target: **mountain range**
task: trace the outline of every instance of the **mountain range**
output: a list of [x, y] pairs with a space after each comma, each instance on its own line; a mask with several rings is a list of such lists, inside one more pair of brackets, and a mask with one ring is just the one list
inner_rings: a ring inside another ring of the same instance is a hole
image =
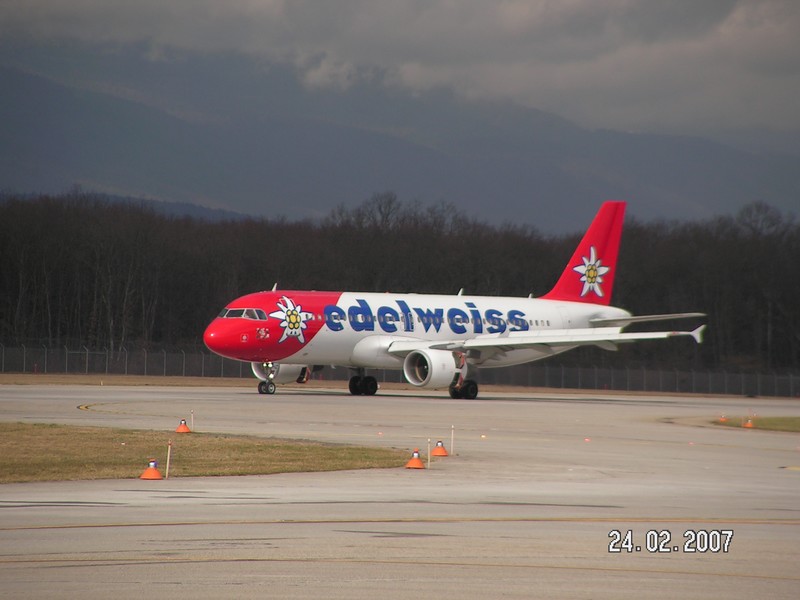
[[[227, 98], [222, 74], [209, 88], [193, 91], [194, 104], [179, 106], [166, 84], [158, 101], [139, 97], [122, 88], [72, 85], [53, 77], [11, 67], [0, 67], [0, 190], [24, 193], [59, 193], [77, 185], [88, 191], [194, 204], [248, 214], [296, 219], [325, 217], [336, 205], [355, 206], [376, 193], [392, 190], [402, 201], [445, 202], [467, 215], [493, 224], [522, 223], [547, 231], [579, 231], [604, 199], [629, 200], [629, 213], [637, 218], [692, 220], [733, 213], [750, 202], [763, 201], [787, 212], [800, 208], [800, 156], [751, 151], [703, 138], [588, 129], [550, 113], [506, 103], [462, 100], [441, 89], [417, 96], [364, 81], [350, 89], [320, 91], [306, 88], [282, 67], [262, 71], [241, 97]], [[226, 76], [245, 80], [253, 74], [230, 72]]]

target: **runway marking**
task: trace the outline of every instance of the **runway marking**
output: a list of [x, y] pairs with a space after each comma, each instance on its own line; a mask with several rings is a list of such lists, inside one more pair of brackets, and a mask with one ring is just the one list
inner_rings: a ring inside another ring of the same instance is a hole
[[[114, 410], [101, 408], [101, 407], [124, 404], [120, 402], [107, 402], [105, 403], [95, 403], [79, 405], [76, 408], [82, 411], [133, 416], [150, 417], [157, 417], [172, 418], [175, 414], [167, 413], [134, 412], [127, 410]], [[160, 402], [155, 400], [140, 400], [137, 402], [151, 403]]]
[[[321, 441], [338, 440], [358, 440], [365, 441], [365, 432], [373, 428], [394, 433], [402, 430], [404, 426], [393, 424], [382, 424], [349, 422], [307, 421], [281, 419], [277, 421], [270, 421], [266, 424], [299, 425], [305, 428], [292, 431], [283, 431], [279, 434], [282, 439], [317, 439]], [[174, 418], [174, 413], [138, 412], [131, 410], [116, 410], [110, 407], [126, 404], [121, 402], [101, 402], [76, 406], [81, 411], [142, 417]], [[592, 437], [594, 442], [603, 441], [636, 446], [659, 444], [674, 446], [685, 446], [687, 442], [664, 439], [659, 440], [597, 435]], [[504, 429], [502, 433], [504, 441], [521, 437], [529, 439], [533, 431], [522, 429]], [[692, 444], [697, 447], [710, 448], [744, 448], [737, 443], [704, 442], [700, 441]], [[678, 422], [682, 419], [694, 419], [687, 417], [660, 417], [654, 421], [666, 425], [682, 425], [690, 427], [702, 427], [704, 426]], [[460, 428], [461, 435], [475, 434], [484, 430], [474, 427]], [[551, 438], [570, 438], [575, 437], [570, 433], [550, 433]], [[344, 432], [335, 430], [343, 427], [351, 427], [365, 430], [360, 432]], [[774, 452], [793, 452], [793, 449], [779, 448], [760, 448]], [[406, 439], [423, 440], [430, 436], [421, 434], [413, 434]], [[218, 433], [224, 430], [213, 428], [206, 433]], [[242, 435], [259, 436], [264, 435], [257, 432]], [[146, 403], [160, 402], [155, 400], [140, 400]], [[709, 424], [708, 428], [719, 429]], [[779, 432], [765, 432], [761, 433], [781, 433]], [[734, 427], [729, 431], [737, 431]]]
[[165, 556], [134, 560], [130, 558], [110, 559], [80, 559], [53, 558], [45, 559], [0, 559], [0, 564], [18, 565], [23, 564], [43, 565], [50, 568], [90, 568], [171, 564], [175, 565], [186, 564], [256, 563], [341, 564], [378, 565], [391, 565], [421, 567], [456, 567], [506, 569], [532, 569], [613, 573], [624, 573], [734, 578], [792, 582], [800, 581], [800, 577], [788, 575], [766, 575], [736, 571], [693, 571], [681, 569], [554, 565], [539, 563], [513, 563], [466, 561], [391, 559], [376, 559], [370, 560], [355, 558], [329, 557], [277, 558], [252, 557], [236, 558], [213, 557], [181, 558]]
[[[320, 427], [348, 427], [361, 428], [367, 430], [375, 429], [390, 430], [400, 430], [404, 426], [395, 424], [369, 423], [340, 423], [332, 421], [314, 421], [281, 419], [280, 421], [267, 421], [266, 424], [301, 424], [306, 427], [314, 425]], [[121, 402], [104, 402], [79, 405], [75, 407], [80, 411], [141, 417], [155, 417], [174, 418], [174, 413], [138, 412], [131, 410], [118, 410], [106, 407], [126, 404]], [[330, 435], [330, 432], [310, 429], [280, 434], [285, 437], [292, 435], [292, 439], [299, 437], [307, 437], [321, 434]], [[363, 437], [364, 433], [356, 432], [354, 433], [336, 433], [340, 437]], [[142, 400], [142, 402], [154, 403], [159, 401]], [[259, 435], [257, 434], [242, 434], [246, 435]], [[107, 425], [97, 425], [102, 427]], [[212, 433], [217, 433], [215, 429]]]
[[113, 523], [98, 523], [4, 527], [0, 527], [0, 531], [24, 531], [111, 528], [180, 527], [207, 526], [290, 525], [351, 524], [433, 524], [466, 523], [593, 523], [601, 524], [614, 523], [714, 524], [733, 525], [800, 526], [800, 518], [774, 519], [744, 518], [679, 518], [647, 517], [626, 518], [614, 517], [443, 517], [415, 518], [396, 518], [354, 519], [350, 518], [334, 519], [277, 519], [255, 520], [224, 520], [171, 522]]

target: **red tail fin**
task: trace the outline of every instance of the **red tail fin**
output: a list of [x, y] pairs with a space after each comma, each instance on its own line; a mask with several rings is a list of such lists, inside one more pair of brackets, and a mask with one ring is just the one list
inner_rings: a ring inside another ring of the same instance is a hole
[[582, 302], [609, 305], [611, 299], [626, 202], [611, 201], [604, 203], [601, 207], [554, 288], [547, 294], [541, 297], [547, 299]]

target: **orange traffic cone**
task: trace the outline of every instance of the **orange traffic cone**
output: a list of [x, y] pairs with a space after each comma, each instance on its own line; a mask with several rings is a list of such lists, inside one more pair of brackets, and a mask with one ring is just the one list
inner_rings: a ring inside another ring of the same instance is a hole
[[448, 452], [444, 446], [442, 441], [437, 441], [437, 442], [431, 453], [432, 456], [446, 457], [449, 456]]
[[424, 469], [425, 467], [420, 457], [419, 449], [415, 449], [412, 454], [411, 458], [406, 465], [405, 468], [410, 469]]
[[150, 459], [148, 468], [144, 471], [140, 477], [140, 479], [149, 480], [159, 480], [163, 479], [161, 474], [157, 468], [157, 463], [155, 459]]
[[722, 414], [720, 418], [719, 417], [718, 422], [722, 423], [726, 423], [728, 420], [725, 414]]
[[178, 433], [191, 433], [191, 431], [187, 424], [185, 419], [181, 419], [180, 423], [178, 427], [175, 431]]
[[748, 419], [746, 423], [743, 424], [743, 427], [746, 428], [753, 428], [754, 426], [751, 419]]

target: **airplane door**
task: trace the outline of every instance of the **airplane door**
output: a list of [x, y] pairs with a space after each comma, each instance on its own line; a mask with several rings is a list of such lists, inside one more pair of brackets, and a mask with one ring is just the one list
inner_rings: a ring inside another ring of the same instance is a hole
[[572, 327], [572, 320], [569, 309], [567, 307], [559, 306], [558, 308], [558, 312], [561, 319], [561, 329], [567, 329]]

